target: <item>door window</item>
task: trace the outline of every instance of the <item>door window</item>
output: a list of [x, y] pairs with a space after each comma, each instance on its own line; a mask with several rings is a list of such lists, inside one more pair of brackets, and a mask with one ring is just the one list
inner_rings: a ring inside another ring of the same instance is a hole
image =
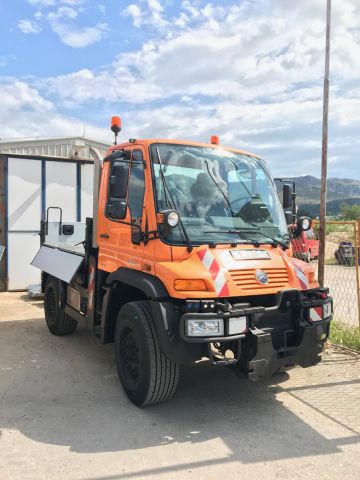
[[121, 160], [116, 160], [112, 163], [111, 167], [109, 179], [108, 196], [108, 200], [106, 204], [106, 208], [105, 215], [111, 220], [124, 220], [127, 213], [127, 205], [126, 200], [128, 192], [129, 174], [129, 163]]
[[130, 182], [128, 198], [128, 202], [131, 214], [131, 223], [141, 223], [145, 186], [143, 158], [141, 150], [133, 150], [132, 161], [135, 162], [131, 164], [130, 176]]
[[145, 188], [144, 166], [143, 161], [143, 156], [141, 150], [134, 150], [132, 156], [132, 162], [130, 172], [130, 181], [128, 197], [128, 202], [131, 218], [131, 224], [137, 226], [132, 228], [132, 241], [137, 244], [140, 243], [140, 237], [143, 207]]

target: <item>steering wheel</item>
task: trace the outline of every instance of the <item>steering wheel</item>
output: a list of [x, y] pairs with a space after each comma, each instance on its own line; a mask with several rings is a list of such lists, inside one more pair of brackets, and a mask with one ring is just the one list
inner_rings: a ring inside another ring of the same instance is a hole
[[266, 220], [270, 215], [269, 204], [264, 203], [261, 198], [254, 198], [249, 201], [237, 212], [236, 216], [241, 218], [246, 221], [250, 221], [261, 222]]
[[250, 198], [247, 196], [239, 196], [232, 200], [229, 200], [229, 203], [232, 209], [232, 205], [236, 203], [237, 202], [247, 200]]

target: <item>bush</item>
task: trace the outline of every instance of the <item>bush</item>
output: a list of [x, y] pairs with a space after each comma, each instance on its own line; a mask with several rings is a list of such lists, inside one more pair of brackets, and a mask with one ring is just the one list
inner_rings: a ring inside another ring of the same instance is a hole
[[347, 326], [336, 321], [331, 322], [330, 339], [331, 342], [337, 345], [346, 347], [360, 352], [360, 328]]

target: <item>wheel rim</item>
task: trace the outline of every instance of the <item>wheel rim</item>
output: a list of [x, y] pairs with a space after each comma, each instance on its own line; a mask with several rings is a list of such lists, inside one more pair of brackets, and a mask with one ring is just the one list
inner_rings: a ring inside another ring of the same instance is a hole
[[56, 322], [57, 310], [57, 301], [55, 289], [51, 287], [51, 288], [48, 289], [46, 297], [46, 311], [48, 323], [53, 324]]
[[129, 328], [124, 328], [121, 334], [120, 341], [120, 355], [122, 368], [126, 379], [126, 383], [130, 386], [135, 387], [139, 382], [141, 374], [141, 364], [140, 360], [139, 349], [137, 339], [133, 331]]

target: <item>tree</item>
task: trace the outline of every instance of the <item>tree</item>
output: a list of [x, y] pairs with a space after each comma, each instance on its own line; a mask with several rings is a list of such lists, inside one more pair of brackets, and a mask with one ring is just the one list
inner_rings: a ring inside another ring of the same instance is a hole
[[351, 205], [345, 204], [347, 203], [342, 203], [340, 207], [341, 211], [341, 215], [342, 219], [347, 220], [356, 220], [360, 218], [360, 204]]

